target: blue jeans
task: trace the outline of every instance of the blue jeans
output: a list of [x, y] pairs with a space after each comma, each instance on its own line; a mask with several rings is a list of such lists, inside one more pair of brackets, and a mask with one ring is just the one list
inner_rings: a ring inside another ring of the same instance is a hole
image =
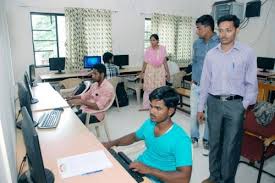
[[[200, 87], [192, 83], [191, 88], [190, 100], [191, 114], [191, 138], [195, 138], [199, 139], [200, 138], [199, 129], [199, 123], [197, 119], [198, 105], [200, 93]], [[208, 141], [208, 127], [206, 111], [205, 112], [205, 121], [204, 123], [205, 125], [203, 139]]]

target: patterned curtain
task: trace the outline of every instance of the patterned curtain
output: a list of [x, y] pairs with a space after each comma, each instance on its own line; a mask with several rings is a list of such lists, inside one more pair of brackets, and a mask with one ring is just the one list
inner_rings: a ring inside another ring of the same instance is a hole
[[83, 57], [86, 55], [102, 55], [104, 52], [112, 50], [111, 27], [111, 11], [107, 10], [101, 10], [78, 8], [65, 8], [66, 35], [66, 70], [71, 71], [77, 71], [83, 68]]
[[166, 46], [167, 52], [171, 60], [176, 62], [181, 66], [187, 66], [190, 62], [191, 64], [191, 60], [192, 52], [191, 54], [192, 46], [192, 17], [186, 17], [170, 15], [158, 14], [154, 14], [151, 19], [152, 23], [152, 33], [156, 33], [159, 35], [160, 39], [160, 44]]

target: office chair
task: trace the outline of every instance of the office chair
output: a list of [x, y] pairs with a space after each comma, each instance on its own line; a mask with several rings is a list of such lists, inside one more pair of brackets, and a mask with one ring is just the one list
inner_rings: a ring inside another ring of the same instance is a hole
[[[107, 115], [106, 111], [111, 107], [116, 97], [115, 93], [109, 103], [104, 109], [96, 111], [92, 113], [87, 113], [85, 122], [85, 126], [91, 131], [94, 131], [94, 134], [99, 138], [100, 136], [99, 127], [103, 127], [105, 131], [106, 135], [108, 139], [108, 141], [110, 141], [110, 137], [108, 129], [106, 123], [107, 119]], [[98, 113], [102, 113], [100, 112], [105, 112], [105, 116], [104, 116], [103, 120], [99, 121], [101, 122], [93, 123], [89, 123], [90, 121], [90, 116], [93, 115], [97, 114]]]
[[[83, 82], [85, 86], [85, 87], [81, 93], [77, 93], [77, 92], [79, 88], [79, 86], [82, 81], [81, 79], [75, 78], [69, 78], [71, 79], [66, 79], [66, 81], [64, 80], [60, 82], [62, 85], [63, 86], [67, 86], [65, 87], [65, 89], [61, 89], [60, 92], [60, 93], [62, 97], [66, 97], [74, 95], [79, 95], [86, 92], [90, 87], [91, 85], [91, 81], [85, 81]], [[69, 87], [70, 88], [66, 88], [67, 87]]]
[[[121, 78], [119, 77], [113, 77], [107, 80], [113, 85], [113, 86], [115, 90], [116, 90], [118, 83], [122, 82], [121, 81]], [[115, 94], [115, 98], [116, 104], [118, 111], [120, 111], [119, 106], [118, 97], [117, 99], [116, 91]]]
[[[275, 118], [273, 118], [272, 122], [266, 126], [259, 125], [256, 121], [255, 115], [254, 114], [251, 108], [246, 111], [246, 117], [244, 123], [244, 133], [243, 137], [242, 142], [241, 156], [247, 159], [248, 159], [249, 162], [244, 161], [240, 161], [240, 163], [244, 163], [255, 168], [259, 170], [258, 176], [257, 179], [257, 183], [260, 183], [262, 172], [263, 172], [273, 177], [275, 177], [275, 175], [263, 170], [263, 166], [266, 160], [275, 155]], [[259, 162], [260, 164], [259, 168], [255, 166], [255, 162]]]
[[141, 90], [143, 89], [142, 80], [136, 77], [135, 77], [133, 81], [131, 80], [133, 79], [126, 78], [126, 83], [125, 81], [126, 89], [130, 89], [135, 91], [137, 99], [137, 102], [139, 106], [140, 104]]
[[187, 74], [183, 71], [181, 71], [176, 73], [172, 75], [171, 76], [172, 86], [175, 88], [180, 88], [182, 87], [183, 77]]
[[257, 101], [261, 101], [274, 102], [272, 101], [268, 101], [270, 100], [270, 96], [269, 96], [273, 90], [274, 92], [275, 90], [275, 85], [273, 84], [272, 83], [259, 81], [258, 84], [258, 92]]

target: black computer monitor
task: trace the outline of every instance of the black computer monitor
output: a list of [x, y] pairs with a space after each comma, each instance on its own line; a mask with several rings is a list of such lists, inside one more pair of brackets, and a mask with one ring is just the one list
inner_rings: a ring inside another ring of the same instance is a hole
[[[29, 94], [27, 90], [23, 84], [19, 82], [18, 85], [18, 96], [21, 110], [24, 106], [26, 108], [30, 116], [33, 121], [33, 125], [36, 126], [37, 124], [38, 123], [34, 121], [33, 118], [31, 107], [31, 99]], [[21, 129], [21, 127], [22, 121], [20, 121], [16, 123], [17, 128]]]
[[57, 74], [59, 74], [64, 73], [61, 71], [65, 69], [65, 57], [60, 57], [58, 58], [49, 58], [49, 65], [50, 71], [58, 71]]
[[27, 182], [27, 180], [29, 180], [28, 182], [40, 183], [53, 183], [54, 181], [54, 177], [53, 173], [49, 170], [44, 168], [44, 166], [40, 148], [39, 139], [36, 131], [33, 125], [32, 120], [26, 108], [24, 106], [22, 109], [23, 122], [22, 120], [22, 132], [25, 145], [26, 149], [26, 154], [29, 168], [27, 172], [23, 173], [19, 178], [18, 182], [20, 183], [23, 182]]
[[101, 56], [84, 56], [83, 61], [83, 65], [85, 69], [93, 69], [94, 65], [102, 63], [101, 62]]
[[114, 55], [114, 64], [118, 66], [119, 66], [119, 67], [121, 70], [123, 65], [124, 66], [129, 65], [129, 55]]
[[274, 68], [275, 58], [259, 57], [257, 57], [257, 67], [263, 69], [262, 73], [263, 72], [269, 72], [266, 70], [273, 70]]
[[28, 73], [26, 71], [24, 74], [24, 80], [23, 78], [25, 86], [30, 96], [31, 100], [31, 104], [34, 104], [38, 102], [38, 99], [34, 98], [33, 95], [31, 85], [29, 79]]
[[36, 65], [32, 64], [30, 66], [29, 64], [29, 69], [30, 83], [32, 87], [34, 87], [38, 85], [35, 83], [35, 66]]

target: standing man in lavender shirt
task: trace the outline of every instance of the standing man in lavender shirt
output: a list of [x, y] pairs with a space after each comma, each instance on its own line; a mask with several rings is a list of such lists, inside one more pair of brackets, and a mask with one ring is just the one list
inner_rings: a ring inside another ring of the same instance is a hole
[[220, 40], [220, 44], [209, 51], [205, 58], [201, 80], [201, 89], [199, 101], [197, 118], [202, 123], [204, 118], [203, 109], [207, 102], [207, 112], [209, 132], [209, 143], [210, 147], [209, 162], [210, 177], [201, 183], [235, 183], [235, 176], [240, 156], [241, 145], [243, 130], [243, 120], [244, 112], [248, 106], [255, 103], [258, 91], [257, 84], [257, 76], [256, 57], [251, 48], [236, 41], [236, 36], [239, 30], [240, 20], [234, 15], [227, 15], [222, 17], [218, 21], [218, 27]]
[[[191, 112], [191, 136], [193, 147], [198, 147], [198, 141], [200, 137], [199, 128], [199, 123], [197, 119], [198, 105], [198, 101], [200, 94], [200, 82], [202, 70], [206, 53], [211, 49], [219, 44], [219, 39], [217, 35], [214, 31], [214, 21], [211, 15], [201, 15], [196, 21], [196, 28], [197, 28], [196, 32], [199, 37], [194, 43], [193, 46], [192, 70], [192, 80], [190, 100]], [[204, 133], [202, 138], [203, 144], [203, 155], [209, 155], [208, 136], [208, 125], [206, 117], [205, 122]]]

